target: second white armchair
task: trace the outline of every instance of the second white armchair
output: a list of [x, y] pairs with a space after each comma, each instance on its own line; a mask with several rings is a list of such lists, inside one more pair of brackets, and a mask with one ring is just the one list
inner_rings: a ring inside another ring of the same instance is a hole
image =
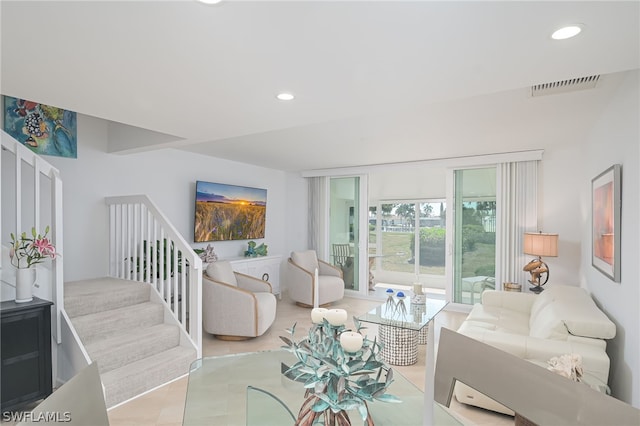
[[[307, 307], [314, 307], [314, 302], [315, 286], [318, 286], [318, 306], [327, 305], [335, 301], [341, 300], [344, 296], [344, 282], [342, 276], [342, 271], [326, 262], [319, 260], [314, 250], [305, 250], [307, 251], [293, 252], [288, 260], [288, 290], [290, 298], [299, 305]], [[318, 283], [315, 282], [315, 269], [319, 270]]]

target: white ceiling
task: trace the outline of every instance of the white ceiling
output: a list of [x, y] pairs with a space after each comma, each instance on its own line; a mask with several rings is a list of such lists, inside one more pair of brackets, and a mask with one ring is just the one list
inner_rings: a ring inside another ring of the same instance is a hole
[[[540, 2], [326, 1], [252, 2], [230, 1], [212, 6], [185, 0], [181, 1], [1, 1], [1, 92], [5, 94], [65, 108], [111, 121], [111, 152], [126, 152], [164, 147], [177, 147], [222, 158], [292, 171], [542, 148], [559, 134], [581, 132], [615, 89], [617, 76], [606, 75], [640, 68], [640, 2], [613, 2]], [[597, 90], [535, 98], [528, 97], [528, 86], [595, 74], [604, 74]], [[564, 24], [583, 23], [584, 31], [575, 38], [561, 42], [550, 39], [550, 32]], [[281, 90], [297, 95], [294, 101], [284, 102], [274, 99]]]

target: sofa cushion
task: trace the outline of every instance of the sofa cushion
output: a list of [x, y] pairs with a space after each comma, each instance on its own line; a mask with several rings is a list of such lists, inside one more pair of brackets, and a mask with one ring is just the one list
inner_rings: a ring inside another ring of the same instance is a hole
[[570, 316], [567, 316], [564, 321], [569, 333], [576, 336], [605, 339], [611, 339], [615, 337], [616, 333], [616, 326], [603, 312], [598, 309], [593, 300], [589, 300], [590, 303], [583, 304], [574, 306]]
[[512, 310], [505, 307], [488, 306], [481, 304], [475, 304], [466, 320], [474, 324], [479, 328], [490, 329], [496, 331], [501, 331], [525, 335], [529, 335], [529, 317], [527, 312]]
[[539, 295], [539, 299], [534, 302], [529, 323], [530, 335], [534, 337], [557, 339], [566, 339], [569, 333], [575, 336], [604, 339], [610, 339], [615, 337], [616, 328], [614, 323], [608, 319], [606, 315], [598, 309], [591, 297], [583, 288], [572, 286], [559, 286], [550, 288]]
[[237, 282], [236, 277], [231, 265], [228, 261], [218, 261], [211, 263], [207, 266], [206, 273], [209, 277], [216, 281], [235, 286], [237, 286]]
[[564, 316], [561, 307], [562, 303], [558, 302], [551, 302], [538, 310], [535, 320], [530, 320], [530, 336], [544, 339], [567, 340], [568, 332], [563, 320]]
[[522, 312], [526, 314], [529, 317], [533, 303], [538, 299], [533, 293], [526, 293], [505, 291], [485, 290], [482, 294], [482, 305], [500, 307]]
[[309, 272], [314, 273], [316, 269], [319, 269], [318, 261], [317, 259], [316, 252], [312, 250], [305, 250], [307, 251], [293, 252], [291, 254], [291, 258], [294, 263]]
[[529, 326], [531, 327], [536, 320], [541, 310], [543, 310], [547, 305], [555, 300], [553, 292], [549, 289], [537, 295], [531, 307], [530, 314], [530, 322]]

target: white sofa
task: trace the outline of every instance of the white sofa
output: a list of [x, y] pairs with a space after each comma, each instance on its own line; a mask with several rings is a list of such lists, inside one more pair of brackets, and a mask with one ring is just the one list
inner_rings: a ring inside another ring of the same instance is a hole
[[[616, 331], [615, 325], [596, 305], [586, 290], [579, 287], [555, 285], [538, 294], [488, 290], [482, 293], [482, 303], [474, 305], [471, 312], [457, 331], [462, 334], [475, 339], [544, 367], [550, 358], [566, 354], [574, 353], [582, 356], [585, 383], [601, 391], [607, 391], [607, 386], [610, 362], [606, 352], [606, 340], [615, 337]], [[457, 401], [512, 415], [513, 411], [463, 384], [457, 383], [454, 391]], [[474, 361], [470, 358], [470, 369]]]

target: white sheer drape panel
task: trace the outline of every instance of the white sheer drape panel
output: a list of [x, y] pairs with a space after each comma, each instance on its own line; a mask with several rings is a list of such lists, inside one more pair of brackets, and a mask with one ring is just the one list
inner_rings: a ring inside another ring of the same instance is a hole
[[498, 206], [497, 210], [496, 259], [498, 267], [496, 271], [496, 281], [500, 286], [505, 282], [513, 282], [523, 284], [523, 292], [527, 286], [524, 286], [530, 276], [521, 269], [529, 261], [522, 252], [522, 242], [524, 232], [537, 231], [538, 193], [537, 189], [538, 175], [538, 161], [531, 161], [502, 163], [497, 165], [497, 181], [498, 187], [497, 196]]
[[309, 216], [308, 230], [310, 249], [315, 250], [320, 258], [326, 250], [327, 219], [329, 215], [326, 213], [327, 207], [327, 177], [313, 177], [308, 178], [309, 186]]

